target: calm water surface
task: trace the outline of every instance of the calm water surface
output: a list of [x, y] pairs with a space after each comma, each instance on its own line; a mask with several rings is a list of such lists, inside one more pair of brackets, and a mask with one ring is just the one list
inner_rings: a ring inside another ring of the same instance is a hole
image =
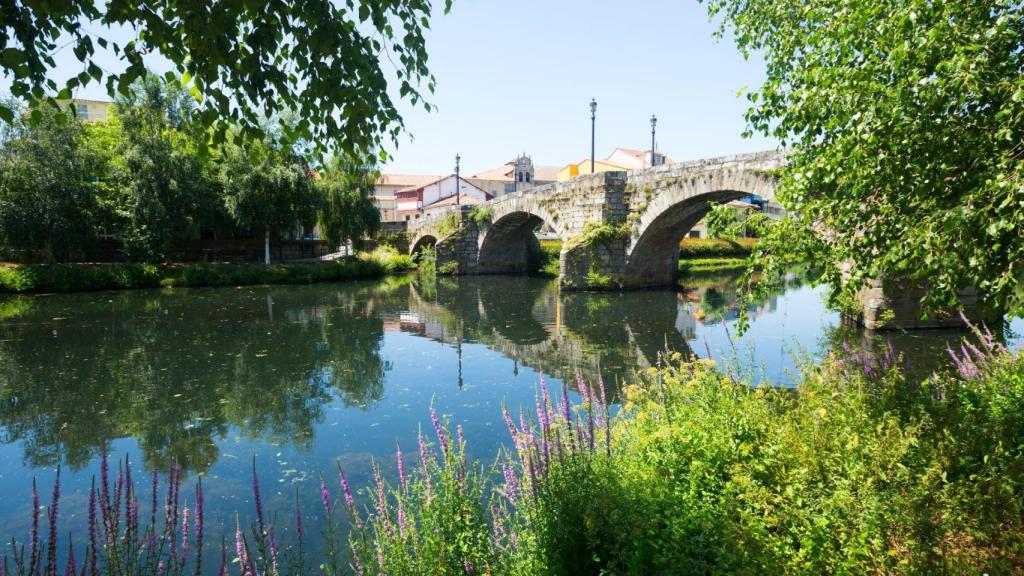
[[[251, 465], [254, 456], [269, 507], [289, 515], [297, 491], [310, 522], [316, 523], [318, 474], [340, 461], [356, 486], [368, 485], [376, 461], [387, 476], [395, 475], [395, 446], [413, 456], [418, 428], [430, 429], [428, 406], [464, 426], [470, 453], [490, 461], [507, 437], [500, 406], [530, 405], [542, 371], [556, 391], [578, 371], [591, 381], [600, 373], [613, 392], [637, 368], [657, 364], [660, 350], [687, 351], [724, 361], [752, 380], [788, 385], [798, 356], [819, 357], [844, 342], [857, 348], [880, 349], [885, 343], [839, 324], [838, 315], [825, 309], [821, 290], [794, 281], [785, 292], [751, 309], [751, 330], [733, 343], [736, 302], [729, 278], [700, 282], [690, 291], [642, 291], [617, 294], [560, 294], [552, 281], [517, 277], [484, 277], [430, 282], [409, 278], [326, 285], [115, 292], [0, 299], [0, 542], [28, 534], [32, 476], [47, 495], [58, 463], [63, 465], [62, 532], [82, 530], [90, 479], [98, 473], [98, 455], [105, 446], [113, 459], [129, 457], [136, 469], [167, 468], [174, 461], [184, 467], [189, 488], [197, 474], [205, 477], [208, 535], [233, 530], [235, 510], [251, 516]], [[942, 364], [944, 347], [961, 333], [932, 332], [892, 337], [915, 370], [929, 371]], [[1016, 346], [1024, 324], [1011, 322], [1007, 336]]]

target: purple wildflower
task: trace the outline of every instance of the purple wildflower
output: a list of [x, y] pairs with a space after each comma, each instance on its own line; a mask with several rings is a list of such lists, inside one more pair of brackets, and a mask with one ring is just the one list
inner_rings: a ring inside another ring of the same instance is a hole
[[226, 543], [222, 538], [221, 555], [221, 560], [220, 567], [218, 571], [218, 576], [227, 576], [227, 552]]
[[507, 408], [508, 407], [503, 407], [503, 417], [508, 428], [512, 439], [518, 446], [519, 437], [519, 433], [513, 420]]
[[196, 575], [201, 574], [202, 548], [203, 543], [204, 521], [204, 497], [202, 489], [201, 477], [196, 484], [195, 507], [195, 531], [196, 553]]
[[398, 504], [397, 517], [398, 529], [400, 537], [404, 539], [406, 534], [407, 521], [405, 509], [401, 499], [399, 499]]
[[542, 435], [546, 435], [549, 428], [549, 422], [548, 422], [546, 409], [542, 405], [541, 400], [539, 396], [535, 396], [535, 408]]
[[456, 426], [457, 440], [459, 445], [459, 449], [462, 450], [465, 443], [465, 440], [462, 425], [460, 424]]
[[89, 572], [92, 576], [97, 576], [99, 572], [98, 568], [97, 547], [97, 518], [96, 514], [97, 498], [94, 478], [89, 492], [88, 515], [88, 529], [89, 547], [87, 557]]
[[156, 576], [163, 576], [165, 573], [165, 564], [163, 559], [161, 559], [158, 563], [157, 570], [156, 574], [158, 575]]
[[189, 536], [190, 521], [191, 511], [186, 500], [182, 515], [181, 544], [181, 557], [182, 559], [186, 558], [189, 550], [190, 539]]
[[515, 501], [518, 493], [518, 478], [515, 473], [514, 467], [510, 462], [502, 465], [502, 469], [505, 483], [505, 496], [511, 501]]
[[546, 412], [549, 412], [552, 404], [549, 393], [543, 373], [539, 374], [541, 393], [541, 400]]
[[569, 400], [568, 393], [568, 387], [565, 385], [563, 385], [562, 390], [562, 402], [561, 404], [563, 412], [562, 416], [565, 420], [565, 422], [571, 424], [572, 420], [571, 413], [571, 404]]
[[331, 509], [330, 494], [324, 481], [323, 477], [321, 477], [320, 484], [320, 489], [322, 502], [325, 510], [325, 514], [331, 514]]
[[405, 473], [403, 457], [400, 446], [396, 448], [396, 458], [399, 477], [401, 489], [404, 491], [406, 489], [407, 483]]
[[[344, 500], [347, 506], [352, 507], [354, 506], [354, 499], [351, 493], [350, 486], [339, 462], [337, 462], [339, 473], [339, 479], [341, 488], [342, 488]], [[399, 458], [400, 467], [401, 465], [401, 458]]]
[[242, 576], [256, 576], [254, 570], [252, 570], [251, 560], [248, 555], [244, 536], [241, 530], [239, 522], [236, 516], [236, 556], [238, 559], [242, 572]]
[[581, 372], [578, 369], [576, 372], [576, 378], [577, 388], [581, 396], [581, 403], [585, 405], [591, 402], [588, 386], [583, 379]]
[[429, 468], [429, 458], [423, 438], [422, 433], [418, 433], [418, 441], [422, 471], [426, 494], [427, 501], [430, 502], [432, 496], [431, 489], [431, 480]]
[[440, 447], [443, 455], [446, 455], [448, 451], [448, 441], [447, 436], [432, 404], [430, 407], [430, 413], [432, 424], [435, 429], [439, 442]]
[[109, 469], [108, 454], [105, 447], [101, 452], [100, 472], [101, 476], [100, 499], [100, 509], [105, 528], [109, 533], [110, 528], [109, 519], [110, 492], [109, 487]]
[[473, 565], [468, 559], [464, 561], [464, 569], [466, 574], [469, 575], [473, 574]]
[[380, 473], [379, 468], [375, 466], [374, 469], [374, 480], [378, 499], [377, 504], [377, 514], [383, 519], [387, 519], [387, 503], [384, 483]]
[[50, 509], [48, 510], [49, 532], [48, 552], [46, 574], [56, 576], [57, 568], [57, 530], [58, 506], [60, 495], [60, 476], [61, 468], [58, 464], [53, 490]]
[[[77, 566], [73, 544], [69, 543], [68, 555], [67, 560], [65, 567], [65, 576], [77, 576]], [[0, 575], [2, 575], [2, 571], [0, 571]]]
[[256, 467], [256, 460], [254, 454], [252, 461], [252, 487], [259, 529], [261, 534], [265, 532], [264, 517], [262, 502], [259, 485]]
[[279, 572], [278, 567], [278, 548], [273, 526], [272, 524], [267, 527], [267, 535], [270, 551], [273, 573], [276, 574]]
[[352, 556], [353, 562], [353, 568], [356, 576], [363, 576], [364, 572], [364, 568], [359, 558], [358, 554], [356, 554], [354, 548], [353, 550]]

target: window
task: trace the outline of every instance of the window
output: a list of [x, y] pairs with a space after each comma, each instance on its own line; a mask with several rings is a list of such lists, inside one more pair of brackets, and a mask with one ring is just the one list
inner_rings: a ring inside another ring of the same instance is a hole
[[515, 184], [513, 183], [506, 183], [504, 187], [504, 190], [506, 194], [515, 192]]
[[526, 173], [525, 176], [525, 180], [528, 184], [531, 180], [531, 178], [529, 173]]
[[88, 105], [84, 104], [76, 104], [76, 111], [77, 115], [80, 120], [89, 120]]
[[690, 230], [689, 237], [692, 238], [700, 238], [700, 232], [696, 230], [692, 230], [691, 232]]

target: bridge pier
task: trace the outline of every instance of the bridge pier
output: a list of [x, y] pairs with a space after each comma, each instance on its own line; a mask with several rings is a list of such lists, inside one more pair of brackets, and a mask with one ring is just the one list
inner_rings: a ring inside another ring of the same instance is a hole
[[959, 309], [933, 313], [927, 318], [923, 318], [921, 303], [924, 292], [923, 288], [910, 286], [904, 282], [881, 279], [874, 279], [859, 291], [854, 308], [843, 312], [844, 318], [870, 330], [907, 330], [953, 328], [966, 328], [965, 318], [973, 324], [998, 319], [999, 314], [986, 313], [980, 303], [975, 288], [969, 288], [959, 291]]

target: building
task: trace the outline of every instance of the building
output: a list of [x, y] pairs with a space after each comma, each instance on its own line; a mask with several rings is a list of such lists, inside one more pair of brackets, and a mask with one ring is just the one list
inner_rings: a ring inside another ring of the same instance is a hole
[[[468, 195], [461, 203], [465, 204], [472, 203], [480, 196], [478, 192], [483, 191], [491, 198], [555, 181], [558, 171], [558, 167], [535, 165], [526, 153], [498, 167], [482, 171], [467, 177], [462, 177], [463, 185], [472, 185], [466, 191]], [[446, 178], [441, 175], [382, 174], [374, 186], [373, 202], [380, 212], [382, 222], [391, 222], [406, 220], [405, 216], [413, 215], [409, 210], [409, 201], [404, 202], [406, 209], [402, 210], [398, 207], [397, 192], [423, 187]]]
[[593, 170], [591, 170], [591, 160], [587, 158], [577, 163], [569, 164], [559, 170], [556, 176], [556, 180], [562, 182], [570, 180], [575, 177], [588, 174], [615, 171], [624, 171], [629, 169], [625, 166], [605, 160], [597, 159], [593, 160]]
[[477, 204], [494, 198], [491, 194], [463, 178], [458, 178], [458, 188], [456, 184], [456, 176], [452, 174], [418, 186], [411, 186], [395, 193], [396, 214], [398, 219], [406, 221], [418, 219], [430, 214], [443, 210], [450, 206], [465, 204]]
[[93, 121], [105, 120], [108, 116], [113, 103], [108, 101], [93, 100], [85, 99], [71, 99], [58, 101], [61, 106], [69, 105], [73, 107], [79, 120], [84, 122]]
[[[650, 167], [651, 151], [641, 151], [624, 148], [616, 148], [606, 159], [595, 159], [593, 163], [593, 173], [613, 171], [625, 171]], [[567, 165], [557, 172], [556, 181], [566, 181], [578, 176], [592, 173], [590, 157], [577, 163]], [[660, 152], [654, 152], [654, 161], [657, 166], [674, 164], [673, 160]]]
[[373, 202], [380, 212], [382, 222], [394, 222], [399, 221], [397, 212], [396, 193], [404, 189], [421, 186], [440, 179], [441, 175], [413, 175], [391, 174], [382, 174], [374, 186]]
[[537, 186], [553, 182], [557, 180], [558, 167], [554, 166], [534, 165], [531, 158], [527, 154], [523, 154], [501, 166], [474, 174], [465, 179], [495, 197], [505, 194], [528, 189]]
[[[609, 162], [623, 166], [630, 170], [648, 168], [652, 166], [650, 150], [641, 151], [625, 148], [617, 148], [606, 158]], [[674, 165], [674, 161], [663, 153], [655, 151], [653, 157], [653, 166]]]

